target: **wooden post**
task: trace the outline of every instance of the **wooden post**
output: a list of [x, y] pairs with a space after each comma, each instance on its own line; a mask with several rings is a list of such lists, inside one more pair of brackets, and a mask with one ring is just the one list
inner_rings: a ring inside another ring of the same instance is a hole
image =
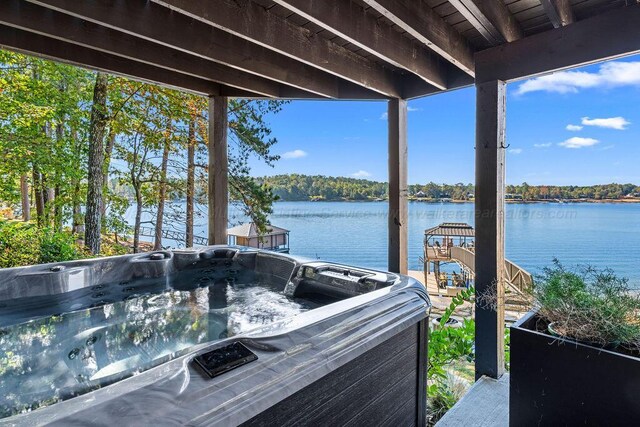
[[388, 247], [388, 267], [389, 271], [407, 274], [408, 270], [408, 241], [407, 237], [408, 219], [408, 205], [407, 196], [408, 192], [407, 175], [407, 100], [393, 98], [388, 103], [388, 121], [389, 179], [389, 202], [388, 225], [389, 242]]
[[505, 139], [506, 85], [504, 81], [495, 80], [476, 85], [476, 156], [475, 237], [476, 241], [475, 262], [476, 295], [484, 298], [476, 298], [476, 380], [485, 375], [498, 379], [504, 372], [504, 322], [505, 216]]
[[208, 241], [209, 245], [222, 244], [227, 245], [228, 209], [228, 169], [227, 146], [228, 106], [228, 101], [227, 97], [211, 96], [209, 100], [209, 139], [208, 148], [209, 152], [208, 163]]

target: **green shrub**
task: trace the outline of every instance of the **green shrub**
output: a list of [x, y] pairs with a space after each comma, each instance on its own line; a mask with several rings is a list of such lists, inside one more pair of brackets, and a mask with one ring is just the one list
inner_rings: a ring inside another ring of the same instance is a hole
[[536, 306], [541, 317], [548, 322], [553, 324], [553, 329], [560, 335], [605, 347], [622, 347], [634, 350], [640, 349], [640, 295], [631, 292], [627, 279], [618, 277], [609, 269], [599, 270], [592, 267], [579, 268], [574, 271], [566, 269], [555, 259], [553, 266], [545, 269], [543, 274], [538, 278], [533, 292]]
[[76, 244], [74, 236], [68, 233], [53, 232], [50, 230], [43, 230], [40, 237], [40, 254], [39, 263], [46, 263], [66, 261], [83, 258], [82, 250]]
[[[462, 396], [467, 391], [463, 384], [466, 371], [470, 371], [473, 378], [473, 363], [475, 359], [475, 319], [464, 319], [460, 328], [446, 327], [446, 323], [458, 308], [466, 301], [473, 301], [475, 294], [475, 289], [471, 287], [452, 299], [450, 305], [445, 309], [438, 326], [430, 331], [428, 349], [428, 387], [427, 391], [428, 409], [428, 425], [434, 425]], [[510, 333], [509, 328], [505, 328], [504, 342], [505, 346], [505, 368], [509, 370], [510, 354]]]
[[75, 242], [74, 236], [65, 232], [56, 232], [50, 229], [40, 229], [32, 223], [26, 223], [15, 221], [0, 221], [0, 268], [6, 268], [45, 263], [66, 261], [85, 257], [82, 249]]
[[34, 264], [38, 262], [39, 256], [39, 241], [37, 237], [38, 231], [36, 227], [29, 223], [23, 223], [11, 221], [0, 221], [0, 268], [4, 268]]

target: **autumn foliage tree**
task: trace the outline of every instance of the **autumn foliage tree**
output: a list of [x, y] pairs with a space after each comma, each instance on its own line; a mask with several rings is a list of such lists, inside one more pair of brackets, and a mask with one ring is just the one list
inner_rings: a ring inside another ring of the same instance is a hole
[[[143, 215], [153, 225], [158, 241], [165, 226], [180, 226], [187, 234], [186, 245], [193, 245], [193, 228], [198, 206], [207, 203], [206, 194], [196, 192], [207, 177], [207, 98], [15, 53], [0, 50], [0, 203], [14, 208], [28, 221], [33, 215], [39, 228], [53, 228], [59, 231], [66, 227], [84, 241], [88, 251], [93, 254], [101, 253], [101, 242], [105, 233], [134, 235], [133, 251], [139, 249], [139, 236]], [[249, 159], [255, 157], [271, 165], [279, 158], [270, 151], [276, 143], [265, 118], [279, 111], [282, 103], [274, 101], [231, 100], [229, 111], [229, 182], [231, 199], [264, 230], [275, 197], [267, 185], [258, 183], [250, 177]], [[186, 207], [167, 202], [186, 194]], [[127, 212], [134, 206], [134, 220], [129, 222]]]

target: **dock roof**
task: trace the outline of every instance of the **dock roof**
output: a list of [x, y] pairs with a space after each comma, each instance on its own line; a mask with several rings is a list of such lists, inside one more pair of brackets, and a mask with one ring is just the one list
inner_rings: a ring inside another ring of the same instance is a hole
[[228, 229], [227, 234], [231, 236], [250, 238], [284, 234], [289, 233], [289, 230], [280, 227], [272, 226], [268, 226], [268, 231], [264, 234], [260, 234], [257, 227], [255, 223], [249, 222]]
[[425, 235], [437, 236], [456, 237], [474, 237], [474, 230], [472, 226], [468, 224], [464, 223], [443, 223], [439, 225], [425, 230]]

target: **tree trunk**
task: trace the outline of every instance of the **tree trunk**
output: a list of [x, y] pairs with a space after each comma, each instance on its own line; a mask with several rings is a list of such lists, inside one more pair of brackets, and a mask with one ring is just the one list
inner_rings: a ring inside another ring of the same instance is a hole
[[73, 191], [72, 202], [73, 205], [72, 210], [72, 232], [75, 234], [83, 234], [84, 230], [80, 199], [80, 183], [76, 181]]
[[[115, 130], [111, 128], [108, 135], [107, 142], [105, 148], [104, 160], [103, 175], [102, 180], [103, 178], [103, 190], [106, 194], [108, 191], [108, 186], [109, 170], [113, 149], [115, 144], [116, 134]], [[103, 199], [101, 205], [101, 215], [104, 217], [106, 214], [106, 201], [103, 196]]]
[[194, 241], [194, 209], [195, 187], [195, 147], [196, 143], [195, 132], [195, 118], [193, 114], [189, 122], [188, 133], [187, 158], [187, 184], [186, 207], [186, 239], [185, 244], [187, 248], [193, 247]]
[[57, 232], [61, 232], [63, 227], [62, 208], [60, 201], [61, 191], [61, 187], [57, 184], [54, 189], [54, 201], [55, 199], [54, 208], [54, 227]]
[[140, 233], [141, 222], [142, 208], [142, 199], [141, 190], [139, 186], [135, 186], [136, 210], [134, 230], [133, 253], [139, 253]]
[[46, 221], [47, 227], [51, 226], [54, 220], [55, 214], [55, 189], [47, 185], [45, 195], [45, 201]]
[[[63, 214], [63, 206], [60, 199], [61, 191], [60, 182], [62, 182], [61, 172], [56, 170], [55, 183], [51, 197], [53, 201], [52, 208], [54, 229], [59, 232], [62, 232]], [[56, 140], [61, 148], [64, 146], [64, 130], [63, 125], [59, 123], [56, 126], [55, 130]], [[63, 116], [62, 120], [64, 120]]]
[[44, 223], [44, 210], [45, 212], [44, 196], [42, 188], [42, 181], [41, 174], [36, 164], [33, 164], [33, 184], [37, 221], [38, 226], [42, 227]]
[[165, 202], [166, 197], [167, 181], [166, 182], [168, 164], [169, 146], [170, 144], [169, 135], [165, 140], [162, 158], [160, 176], [158, 199], [157, 215], [155, 227], [154, 250], [162, 250], [162, 242], [163, 222]]
[[30, 221], [31, 218], [30, 209], [29, 191], [28, 178], [27, 174], [22, 174], [20, 178], [21, 201], [22, 213], [22, 217], [24, 222]]
[[[72, 192], [72, 233], [83, 236], [84, 234], [84, 225], [81, 207], [81, 196], [80, 179], [74, 175], [72, 182], [73, 189]], [[71, 137], [74, 142], [74, 155], [78, 158], [80, 158], [83, 144], [79, 139], [76, 129], [72, 127], [70, 133]]]
[[107, 75], [103, 73], [97, 73], [95, 82], [89, 132], [88, 179], [88, 183], [85, 223], [85, 244], [92, 254], [99, 254], [101, 241], [101, 220], [103, 173], [104, 151], [104, 132], [107, 121]]

